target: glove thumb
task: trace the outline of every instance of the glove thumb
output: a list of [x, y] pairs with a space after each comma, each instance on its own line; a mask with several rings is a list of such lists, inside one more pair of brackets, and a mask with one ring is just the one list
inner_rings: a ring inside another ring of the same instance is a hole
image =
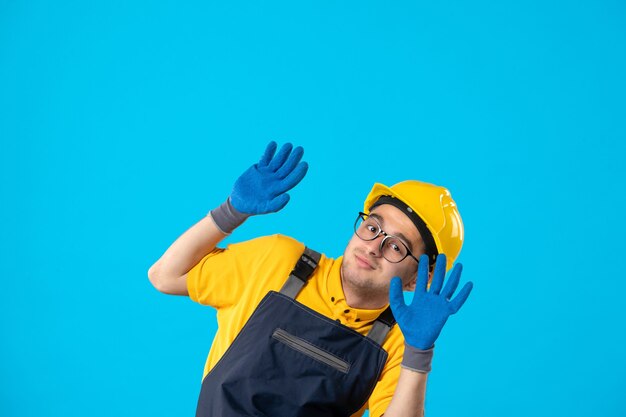
[[279, 211], [286, 206], [287, 203], [289, 202], [290, 198], [289, 194], [284, 193], [286, 194], [281, 194], [276, 197], [270, 201], [267, 205], [267, 211], [270, 212], [275, 212]]
[[390, 306], [396, 318], [399, 314], [406, 306], [404, 299], [402, 288], [402, 280], [398, 277], [393, 277], [390, 283], [389, 295], [390, 301]]

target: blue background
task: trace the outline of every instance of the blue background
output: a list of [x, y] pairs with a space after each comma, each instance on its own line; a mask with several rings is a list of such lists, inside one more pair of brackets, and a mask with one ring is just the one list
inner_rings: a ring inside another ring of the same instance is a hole
[[391, 184], [411, 177], [448, 186], [458, 204], [466, 227], [463, 280], [474, 280], [475, 289], [460, 313], [450, 319], [439, 340], [427, 391], [428, 416], [623, 416], [626, 412], [626, 330], [624, 306], [624, 159], [626, 132], [626, 6], [623, 1], [436, 2], [206, 2], [142, 1], [54, 2], [0, 1], [0, 172], [1, 176], [0, 407], [1, 416], [193, 416], [205, 361], [215, 329], [213, 310], [181, 297], [161, 295], [149, 283], [146, 272], [177, 237], [225, 199], [238, 175], [259, 158], [269, 139], [302, 145], [311, 169], [282, 213], [249, 219], [228, 241], [238, 241], [273, 232], [290, 235], [331, 256], [339, 256], [351, 234], [353, 220], [374, 181]]

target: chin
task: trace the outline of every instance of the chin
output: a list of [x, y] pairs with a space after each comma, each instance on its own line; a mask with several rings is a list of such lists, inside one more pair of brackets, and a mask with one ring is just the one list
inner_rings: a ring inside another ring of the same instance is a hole
[[389, 289], [389, 282], [380, 282], [373, 277], [365, 270], [358, 268], [350, 263], [347, 265], [343, 264], [341, 269], [342, 277], [342, 281], [346, 284], [350, 285], [353, 288], [368, 293], [375, 293], [384, 292], [388, 293]]

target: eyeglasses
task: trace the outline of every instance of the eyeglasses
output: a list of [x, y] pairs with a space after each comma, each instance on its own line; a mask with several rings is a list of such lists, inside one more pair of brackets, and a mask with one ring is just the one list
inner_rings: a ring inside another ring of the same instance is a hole
[[408, 256], [412, 257], [419, 265], [419, 260], [412, 254], [405, 243], [398, 237], [390, 235], [383, 231], [380, 225], [376, 219], [360, 211], [354, 225], [354, 231], [357, 236], [364, 241], [371, 241], [376, 239], [382, 234], [384, 237], [380, 243], [379, 249], [383, 257], [388, 261], [392, 263], [398, 263], [402, 261]]

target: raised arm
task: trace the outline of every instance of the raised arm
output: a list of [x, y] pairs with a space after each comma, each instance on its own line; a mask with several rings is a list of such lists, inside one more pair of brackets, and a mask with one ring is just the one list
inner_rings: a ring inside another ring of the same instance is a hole
[[167, 294], [188, 295], [186, 278], [188, 271], [196, 265], [200, 260], [214, 249], [218, 243], [246, 220], [249, 216], [280, 211], [289, 201], [288, 191], [300, 182], [307, 172], [308, 166], [305, 162], [301, 162], [304, 150], [300, 147], [293, 148], [290, 143], [284, 144], [276, 154], [277, 144], [271, 141], [259, 162], [253, 165], [240, 176], [227, 200], [180, 236], [148, 271], [149, 280], [157, 290]]
[[226, 235], [216, 225], [212, 217], [208, 215], [190, 228], [179, 237], [175, 241], [166, 251], [156, 263], [151, 266], [148, 272], [149, 280], [158, 291], [168, 294], [177, 295], [188, 295], [186, 278], [187, 272], [201, 260], [204, 256], [212, 251], [215, 247]]
[[439, 254], [437, 259], [430, 288], [428, 288], [428, 258], [425, 254], [420, 257], [417, 281], [412, 302], [409, 306], [404, 303], [401, 278], [393, 278], [390, 285], [390, 306], [405, 339], [405, 348], [400, 377], [391, 402], [384, 415], [388, 417], [397, 417], [422, 416], [424, 412], [424, 405], [427, 375], [430, 370], [434, 344], [450, 315], [455, 314], [466, 301], [473, 287], [473, 282], [466, 283], [456, 296], [452, 297], [459, 284], [462, 267], [461, 263], [455, 265], [445, 286], [443, 284], [446, 271], [446, 258], [444, 254]]

